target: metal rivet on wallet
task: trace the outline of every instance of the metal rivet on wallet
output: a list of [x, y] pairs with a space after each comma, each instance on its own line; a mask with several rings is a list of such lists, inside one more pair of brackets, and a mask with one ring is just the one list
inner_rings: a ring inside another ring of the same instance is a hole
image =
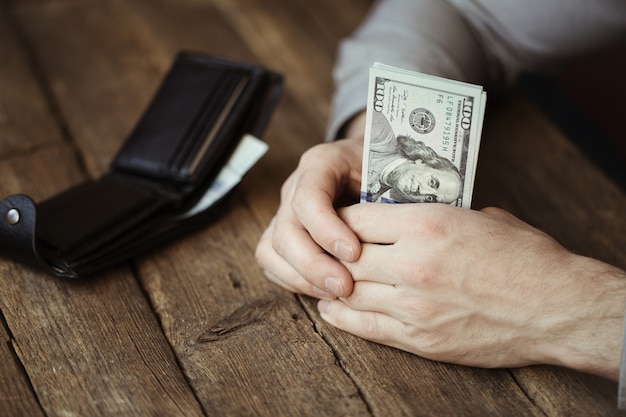
[[19, 222], [20, 218], [20, 214], [18, 210], [16, 209], [10, 209], [7, 213], [6, 220], [8, 224], [13, 225], [17, 224]]

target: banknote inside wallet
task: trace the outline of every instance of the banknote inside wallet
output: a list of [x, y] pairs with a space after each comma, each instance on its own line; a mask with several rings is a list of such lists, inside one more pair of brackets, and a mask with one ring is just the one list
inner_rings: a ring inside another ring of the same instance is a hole
[[[148, 106], [112, 161], [109, 172], [98, 179], [83, 182], [37, 204], [26, 196], [11, 196], [0, 202], [0, 216], [8, 221], [0, 224], [0, 252], [23, 262], [37, 265], [56, 275], [75, 278], [88, 275], [147, 251], [156, 246], [216, 220], [223, 209], [222, 200], [189, 216], [190, 211], [204, 195], [245, 134], [261, 136], [277, 103], [282, 87], [282, 76], [257, 66], [228, 61], [201, 54], [184, 52], [178, 54]], [[17, 222], [9, 221], [15, 213], [30, 216]]]

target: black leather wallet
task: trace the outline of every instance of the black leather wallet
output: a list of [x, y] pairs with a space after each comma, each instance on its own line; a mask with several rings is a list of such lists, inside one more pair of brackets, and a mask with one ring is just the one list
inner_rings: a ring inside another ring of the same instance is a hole
[[190, 231], [209, 224], [220, 216], [225, 198], [192, 216], [184, 216], [203, 196], [244, 135], [261, 136], [278, 101], [282, 85], [282, 76], [264, 68], [232, 62], [200, 54], [183, 52], [178, 55], [148, 107], [111, 163], [109, 172], [96, 180], [85, 181], [36, 205], [28, 196], [21, 194], [9, 196], [0, 202], [0, 255], [38, 266], [55, 275], [76, 278], [88, 275], [143, 253]]

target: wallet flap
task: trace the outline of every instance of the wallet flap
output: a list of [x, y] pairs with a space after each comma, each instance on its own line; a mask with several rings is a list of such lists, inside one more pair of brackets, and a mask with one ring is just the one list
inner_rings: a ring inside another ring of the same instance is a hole
[[219, 165], [218, 161], [224, 159], [237, 142], [233, 139], [242, 135], [244, 122], [263, 82], [264, 70], [200, 55], [180, 53], [152, 101], [112, 162], [112, 170], [139, 176], [163, 183], [177, 184], [183, 194], [189, 188], [205, 181], [207, 175], [214, 174]]
[[95, 181], [87, 181], [77, 185], [39, 204], [38, 208], [37, 243], [42, 248], [53, 248], [53, 252], [40, 253], [41, 256], [50, 257], [50, 263], [56, 263], [53, 259], [62, 258], [71, 263], [75, 260], [111, 241], [117, 239], [162, 209], [173, 204], [173, 198], [119, 176], [107, 175]]

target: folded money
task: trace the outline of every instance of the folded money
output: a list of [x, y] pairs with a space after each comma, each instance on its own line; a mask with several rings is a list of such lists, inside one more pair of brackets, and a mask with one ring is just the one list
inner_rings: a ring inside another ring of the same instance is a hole
[[414, 202], [436, 202], [470, 208], [486, 101], [486, 94], [480, 86], [433, 76], [376, 63], [370, 70], [363, 157], [361, 202], [405, 203]]
[[268, 145], [259, 139], [249, 134], [245, 134], [235, 150], [227, 162], [222, 168], [203, 196], [194, 207], [193, 207], [179, 218], [185, 218], [193, 216], [206, 210], [224, 197], [236, 186], [240, 183], [244, 176], [268, 150]]

